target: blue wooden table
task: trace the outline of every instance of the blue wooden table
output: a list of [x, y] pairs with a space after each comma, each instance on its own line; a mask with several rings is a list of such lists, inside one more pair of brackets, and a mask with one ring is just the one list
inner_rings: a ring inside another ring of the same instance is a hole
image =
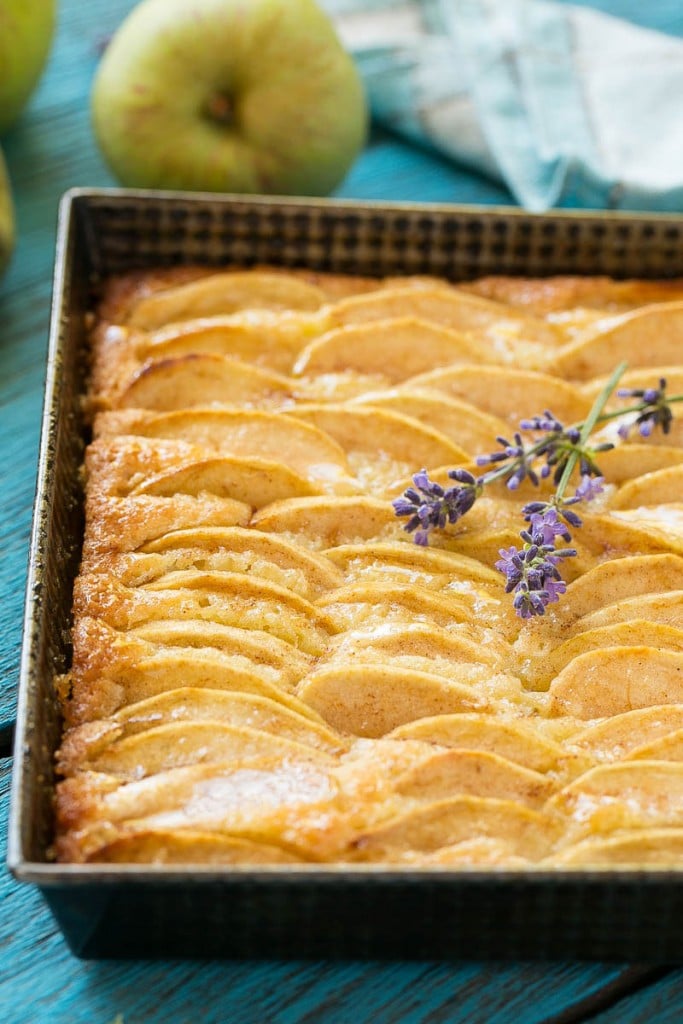
[[[72, 957], [37, 892], [14, 883], [0, 866], [0, 1024], [190, 1024], [330, 1024], [406, 1022], [410, 1024], [568, 1024], [585, 1020], [600, 1024], [673, 1024], [683, 1021], [683, 970], [662, 966], [580, 964], [316, 963], [80, 962]], [[0, 284], [0, 426], [4, 455], [0, 463], [0, 851], [3, 861], [27, 545], [35, 478], [57, 205], [61, 193], [71, 186], [103, 186], [113, 184], [96, 150], [88, 121], [88, 92], [104, 42], [132, 6], [134, 0], [61, 0], [59, 29], [48, 68], [27, 112], [2, 142], [14, 187], [20, 236], [11, 268]], [[510, 204], [508, 191], [377, 131], [337, 194], [349, 198]], [[594, 0], [592, 5], [648, 26], [683, 35], [683, 2], [674, 0]]]

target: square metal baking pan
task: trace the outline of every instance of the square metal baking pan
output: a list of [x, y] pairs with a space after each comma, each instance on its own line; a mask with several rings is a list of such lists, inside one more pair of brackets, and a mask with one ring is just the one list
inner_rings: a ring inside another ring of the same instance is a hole
[[316, 866], [225, 869], [51, 864], [53, 756], [61, 730], [52, 679], [68, 665], [72, 582], [78, 566], [83, 524], [79, 472], [85, 441], [80, 409], [87, 321], [103, 276], [132, 269], [184, 263], [299, 266], [360, 274], [436, 273], [457, 280], [487, 274], [608, 274], [618, 277], [667, 277], [683, 275], [683, 217], [562, 212], [541, 217], [510, 209], [149, 193], [112, 190], [78, 190], [65, 195], [60, 212], [42, 438], [26, 600], [8, 861], [17, 879], [39, 885], [75, 954], [85, 957], [150, 956], [245, 957], [569, 958], [672, 961], [683, 957], [683, 869], [642, 871], [408, 870], [377, 866]]

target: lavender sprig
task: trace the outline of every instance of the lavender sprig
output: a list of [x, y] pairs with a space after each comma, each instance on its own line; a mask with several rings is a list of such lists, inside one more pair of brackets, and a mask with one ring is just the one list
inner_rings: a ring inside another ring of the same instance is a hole
[[445, 489], [435, 481], [430, 480], [427, 470], [423, 469], [412, 477], [414, 488], [408, 488], [401, 497], [393, 501], [394, 513], [400, 517], [410, 517], [404, 528], [408, 532], [415, 532], [415, 542], [423, 546], [427, 546], [430, 531], [435, 528], [442, 529], [448, 523], [453, 524], [469, 511], [481, 491], [482, 482], [466, 470], [460, 469], [449, 471], [448, 476], [460, 485]]
[[500, 550], [501, 559], [494, 566], [506, 576], [506, 592], [514, 592], [513, 606], [520, 617], [525, 618], [544, 614], [548, 604], [556, 602], [566, 590], [566, 585], [557, 567], [562, 560], [577, 556], [576, 549], [568, 547], [556, 548], [558, 538], [569, 544], [571, 540], [568, 524], [579, 528], [583, 520], [568, 506], [595, 498], [602, 491], [602, 478], [594, 479], [586, 475], [572, 497], [564, 498], [555, 495], [551, 501], [526, 503], [522, 510], [529, 527], [519, 533], [524, 544], [520, 550], [514, 546]]
[[[525, 448], [520, 432], [514, 434], [514, 444], [502, 437], [495, 439], [502, 446], [500, 451], [476, 457], [476, 464], [482, 466], [500, 464], [498, 469], [484, 476], [484, 484], [497, 479], [505, 479], [508, 488], [515, 491], [526, 477], [537, 487], [540, 478], [546, 478], [553, 474], [554, 483], [559, 483], [568, 461], [573, 452], [579, 455], [581, 475], [599, 475], [600, 471], [595, 461], [595, 454], [615, 447], [610, 441], [590, 446], [582, 439], [581, 425], [566, 427], [548, 409], [543, 415], [520, 421], [520, 429], [545, 435]], [[545, 460], [543, 465], [537, 469], [537, 460]]]
[[[448, 476], [456, 485], [446, 488], [430, 479], [425, 468], [413, 476], [413, 484], [393, 504], [395, 515], [408, 518], [404, 530], [415, 534], [415, 543], [428, 545], [430, 532], [456, 522], [470, 510], [487, 485], [499, 480], [515, 491], [526, 478], [534, 485], [551, 475], [556, 486], [554, 495], [547, 501], [530, 501], [521, 508], [527, 525], [520, 533], [522, 546], [500, 550], [500, 559], [494, 564], [506, 577], [506, 591], [514, 594], [513, 605], [518, 615], [527, 618], [544, 614], [547, 606], [556, 601], [567, 589], [558, 567], [563, 560], [577, 555], [576, 549], [566, 546], [572, 540], [569, 528], [579, 528], [583, 522], [573, 506], [594, 500], [603, 490], [603, 479], [594, 456], [615, 446], [608, 442], [591, 445], [589, 440], [596, 424], [637, 412], [637, 419], [618, 431], [623, 440], [634, 425], [645, 438], [658, 426], [668, 434], [673, 417], [671, 403], [683, 401], [683, 395], [666, 396], [666, 380], [661, 379], [658, 388], [620, 389], [617, 396], [641, 400], [633, 407], [604, 413], [604, 408], [626, 369], [626, 363], [621, 363], [598, 395], [584, 423], [565, 426], [548, 408], [542, 414], [521, 421], [520, 428], [511, 441], [503, 437], [496, 438], [501, 450], [476, 457], [476, 465], [493, 467], [478, 477], [463, 468], [449, 471]], [[577, 465], [581, 479], [572, 496], [564, 496]], [[525, 444], [521, 431], [529, 431], [538, 436], [529, 444]]]
[[659, 388], [631, 389], [620, 389], [616, 392], [619, 398], [641, 398], [642, 402], [638, 415], [632, 423], [624, 423], [618, 429], [618, 433], [622, 440], [626, 440], [632, 427], [636, 425], [641, 436], [646, 438], [650, 436], [656, 427], [660, 426], [665, 435], [670, 432], [673, 415], [666, 393], [666, 378], [660, 378]]
[[544, 614], [547, 605], [558, 600], [560, 595], [566, 591], [566, 584], [562, 579], [557, 566], [562, 559], [577, 555], [574, 548], [555, 548], [555, 540], [558, 536], [566, 540], [571, 539], [566, 526], [559, 520], [556, 508], [548, 507], [544, 512], [528, 514], [529, 528], [521, 531], [524, 547], [520, 550], [513, 546], [500, 550], [501, 559], [495, 563], [495, 567], [506, 576], [506, 593], [514, 592], [513, 606], [522, 619]]
[[[519, 552], [514, 548], [500, 550], [501, 559], [495, 566], [506, 575], [506, 591], [514, 593], [513, 605], [519, 617], [528, 618], [545, 613], [545, 608], [567, 590], [557, 567], [559, 561], [577, 555], [575, 548], [556, 549], [554, 541], [559, 536], [567, 543], [572, 539], [566, 524], [581, 526], [581, 519], [569, 506], [595, 498], [602, 488], [602, 478], [592, 479], [595, 466], [589, 465], [589, 472], [582, 474], [581, 482], [572, 498], [565, 498], [564, 494], [577, 462], [584, 468], [586, 443], [605, 405], [627, 367], [623, 362], [616, 369], [598, 396], [580, 430], [574, 446], [567, 454], [554, 496], [542, 509], [535, 502], [522, 508], [531, 529], [520, 531], [524, 546]], [[513, 551], [522, 559], [523, 572], [512, 571]]]

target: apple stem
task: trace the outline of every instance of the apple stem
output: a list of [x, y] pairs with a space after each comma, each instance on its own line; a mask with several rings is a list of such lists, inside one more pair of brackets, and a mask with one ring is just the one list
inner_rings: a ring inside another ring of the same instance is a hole
[[233, 122], [234, 118], [234, 108], [231, 98], [222, 93], [215, 93], [209, 100], [207, 104], [207, 113], [210, 118], [223, 124], [229, 124]]

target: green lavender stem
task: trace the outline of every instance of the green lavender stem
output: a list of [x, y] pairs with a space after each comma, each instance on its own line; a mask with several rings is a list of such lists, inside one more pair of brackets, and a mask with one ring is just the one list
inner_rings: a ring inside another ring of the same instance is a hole
[[[649, 407], [650, 403], [643, 402], [636, 405], [625, 408], [614, 410], [611, 412], [601, 414], [596, 421], [596, 425], [615, 419], [621, 418], [627, 414], [640, 412]], [[666, 397], [666, 404], [672, 404], [683, 401], [683, 394]]]
[[[584, 446], [599, 419], [603, 409], [627, 368], [626, 362], [622, 362], [617, 367], [596, 399], [586, 419], [580, 428], [579, 446]], [[556, 502], [561, 500], [580, 456], [575, 447], [570, 454], [555, 492]]]

